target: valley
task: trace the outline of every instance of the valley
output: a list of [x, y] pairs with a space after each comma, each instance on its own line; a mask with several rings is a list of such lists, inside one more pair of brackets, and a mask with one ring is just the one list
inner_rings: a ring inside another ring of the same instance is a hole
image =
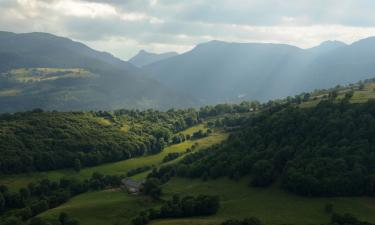
[[[342, 214], [349, 212], [359, 219], [370, 222], [375, 222], [375, 198], [368, 196], [353, 196], [313, 197], [297, 195], [284, 190], [280, 180], [267, 187], [253, 187], [249, 186], [252, 176], [247, 175], [235, 180], [223, 177], [205, 179], [174, 177], [162, 185], [162, 199], [168, 199], [177, 194], [182, 196], [203, 194], [219, 196], [221, 205], [219, 211], [214, 216], [173, 219], [161, 219], [150, 222], [154, 225], [181, 224], [206, 225], [217, 224], [231, 218], [238, 219], [255, 216], [268, 225], [279, 223], [302, 225], [307, 224], [325, 224], [329, 222], [331, 215], [325, 209], [329, 203], [335, 212]], [[83, 168], [78, 172], [71, 169], [56, 170], [13, 175], [1, 175], [0, 180], [1, 184], [7, 185], [12, 191], [16, 191], [32, 182], [48, 179], [52, 181], [57, 181], [62, 178], [72, 178], [82, 180], [89, 178], [95, 171], [107, 175], [124, 175], [131, 170], [147, 166], [159, 169], [169, 165], [178, 165], [183, 158], [189, 155], [201, 152], [226, 140], [231, 132], [238, 132], [229, 120], [225, 127], [209, 128], [214, 131], [206, 137], [186, 141], [165, 147], [161, 152], [154, 154], [141, 156], [121, 161]], [[55, 225], [59, 224], [56, 218], [62, 212], [67, 213], [80, 221], [80, 225], [102, 225], [107, 224], [132, 225], [132, 220], [142, 210], [160, 207], [160, 202], [152, 200], [149, 196], [133, 196], [118, 188], [110, 188], [97, 191], [91, 191], [75, 196], [65, 203], [57, 207], [44, 212], [40, 216]], [[354, 84], [346, 87], [338, 87], [327, 90], [320, 90], [310, 94], [307, 100], [304, 93], [292, 99], [281, 99], [273, 102], [273, 107], [291, 102], [298, 107], [310, 109], [317, 107], [320, 101], [326, 101], [334, 93], [336, 105], [351, 93], [349, 101], [353, 104], [363, 104], [375, 97], [374, 84], [372, 81]], [[133, 127], [147, 125], [147, 119], [143, 122], [135, 117], [124, 117], [118, 116], [111, 118], [106, 113], [96, 118], [97, 122], [105, 126], [115, 126], [121, 131], [127, 133], [134, 129]], [[208, 126], [226, 118], [250, 118], [257, 115], [257, 113], [224, 113], [216, 116], [208, 117], [204, 123], [199, 123], [179, 132], [187, 137], [201, 130], [207, 132]], [[163, 159], [170, 153], [185, 153], [185, 154], [174, 160], [163, 164]], [[132, 175], [132, 179], [145, 179], [151, 170]], [[193, 149], [193, 152], [186, 153], [187, 149]], [[271, 106], [263, 106], [265, 111]]]

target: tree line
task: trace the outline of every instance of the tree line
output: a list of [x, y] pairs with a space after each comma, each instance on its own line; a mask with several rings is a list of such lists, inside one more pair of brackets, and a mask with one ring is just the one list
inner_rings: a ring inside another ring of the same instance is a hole
[[90, 179], [81, 180], [73, 179], [63, 178], [58, 181], [53, 181], [46, 179], [44, 179], [39, 182], [27, 184], [28, 186], [20, 189], [19, 192], [12, 192], [4, 185], [0, 185], [0, 215], [3, 215], [0, 224], [7, 224], [8, 220], [14, 221], [15, 220], [20, 221], [20, 223], [25, 222], [45, 211], [58, 206], [66, 202], [72, 197], [91, 190], [101, 190], [108, 187], [116, 187], [120, 186], [122, 177], [116, 176], [105, 175], [95, 172]]
[[150, 220], [160, 219], [167, 218], [178, 218], [198, 216], [206, 216], [215, 214], [218, 210], [220, 206], [219, 202], [219, 198], [217, 196], [199, 195], [195, 197], [191, 196], [186, 196], [181, 198], [179, 195], [174, 195], [171, 199], [163, 203], [160, 209], [152, 209], [145, 211], [141, 212], [138, 217], [134, 218], [132, 221], [133, 225], [143, 225], [148, 224]]
[[284, 189], [298, 194], [312, 196], [334, 196], [375, 195], [375, 101], [370, 101], [364, 104], [350, 104], [345, 100], [338, 103], [331, 101], [323, 101], [314, 108], [301, 108], [294, 105], [285, 105], [276, 109], [266, 110], [248, 119], [242, 129], [232, 134], [229, 139], [220, 145], [213, 146], [208, 149], [193, 153], [186, 156], [176, 165], [169, 165], [152, 172], [150, 176], [165, 181], [174, 176], [208, 179], [214, 179], [225, 175], [236, 180], [250, 175], [251, 179], [249, 185], [262, 187], [270, 185], [277, 179], [281, 179], [281, 185]]

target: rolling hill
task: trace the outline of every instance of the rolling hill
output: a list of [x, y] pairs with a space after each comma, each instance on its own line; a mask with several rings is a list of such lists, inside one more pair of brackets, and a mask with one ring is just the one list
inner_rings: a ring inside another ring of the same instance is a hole
[[240, 101], [246, 99], [266, 100], [294, 95], [300, 92], [313, 90], [319, 88], [327, 88], [339, 84], [346, 84], [360, 80], [370, 78], [375, 75], [375, 38], [367, 38], [349, 45], [335, 41], [329, 41], [311, 49], [303, 49], [288, 45], [259, 43], [230, 43], [219, 41], [213, 41], [201, 44], [197, 46], [189, 52], [148, 65], [142, 68], [150, 77], [159, 81], [169, 87], [174, 88], [199, 99], [202, 104], [209, 104], [227, 101]]
[[[145, 77], [140, 69], [107, 53], [94, 50], [80, 43], [64, 38], [45, 33], [32, 33], [18, 34], [7, 32], [0, 32], [0, 107], [2, 112], [9, 112], [29, 110], [35, 108], [41, 108], [51, 110], [90, 110], [94, 109], [101, 110], [119, 108], [166, 108], [184, 106], [191, 104], [195, 101], [190, 97], [186, 97], [168, 89], [155, 80]], [[53, 77], [53, 79], [39, 79], [42, 77]], [[79, 71], [86, 74], [90, 76], [82, 76]], [[20, 77], [30, 77], [27, 79], [20, 79]]]
[[142, 67], [168, 58], [173, 57], [178, 55], [178, 53], [174, 52], [169, 52], [160, 54], [152, 53], [148, 52], [144, 50], [140, 50], [139, 53], [130, 59], [129, 62], [138, 67]]

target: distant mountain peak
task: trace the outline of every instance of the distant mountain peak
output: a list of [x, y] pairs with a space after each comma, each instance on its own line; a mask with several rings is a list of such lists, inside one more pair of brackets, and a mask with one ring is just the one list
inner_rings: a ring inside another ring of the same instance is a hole
[[313, 47], [309, 49], [308, 50], [319, 53], [326, 52], [337, 49], [338, 48], [345, 46], [347, 46], [347, 44], [343, 42], [335, 40], [328, 40], [323, 42], [317, 46]]
[[178, 55], [178, 53], [174, 52], [168, 52], [159, 54], [155, 53], [147, 52], [147, 51], [142, 49], [133, 57], [129, 60], [129, 62], [138, 67], [142, 67], [168, 58], [173, 57]]

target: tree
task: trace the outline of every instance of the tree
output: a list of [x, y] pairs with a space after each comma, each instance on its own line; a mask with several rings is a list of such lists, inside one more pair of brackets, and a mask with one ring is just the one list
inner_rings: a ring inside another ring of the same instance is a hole
[[35, 217], [30, 220], [29, 225], [49, 225], [49, 223], [47, 223], [44, 219], [37, 217]]
[[74, 162], [74, 169], [76, 172], [80, 172], [82, 165], [81, 166], [81, 161], [79, 159], [75, 159]]
[[45, 200], [40, 200], [40, 201], [32, 203], [31, 206], [31, 208], [33, 215], [36, 215], [49, 209], [49, 206], [47, 201]]
[[161, 195], [161, 186], [160, 188], [161, 183], [159, 179], [155, 178], [149, 178], [151, 179], [147, 179], [145, 185], [144, 183], [143, 191], [145, 194], [150, 196], [154, 199], [159, 199]]
[[0, 193], [0, 212], [3, 212], [5, 209], [5, 200], [2, 193]]
[[259, 161], [255, 163], [252, 170], [253, 178], [251, 182], [252, 185], [255, 186], [267, 186], [273, 182], [274, 178], [274, 169], [273, 165], [270, 161], [266, 160], [259, 160]]
[[29, 189], [25, 188], [21, 188], [20, 191], [20, 195], [23, 200], [26, 200], [30, 198], [30, 193]]
[[18, 218], [14, 217], [10, 217], [6, 219], [5, 220], [2, 224], [3, 225], [23, 225], [22, 221]]
[[332, 203], [328, 203], [326, 204], [324, 209], [326, 213], [330, 213], [329, 214], [333, 212], [333, 204]]

